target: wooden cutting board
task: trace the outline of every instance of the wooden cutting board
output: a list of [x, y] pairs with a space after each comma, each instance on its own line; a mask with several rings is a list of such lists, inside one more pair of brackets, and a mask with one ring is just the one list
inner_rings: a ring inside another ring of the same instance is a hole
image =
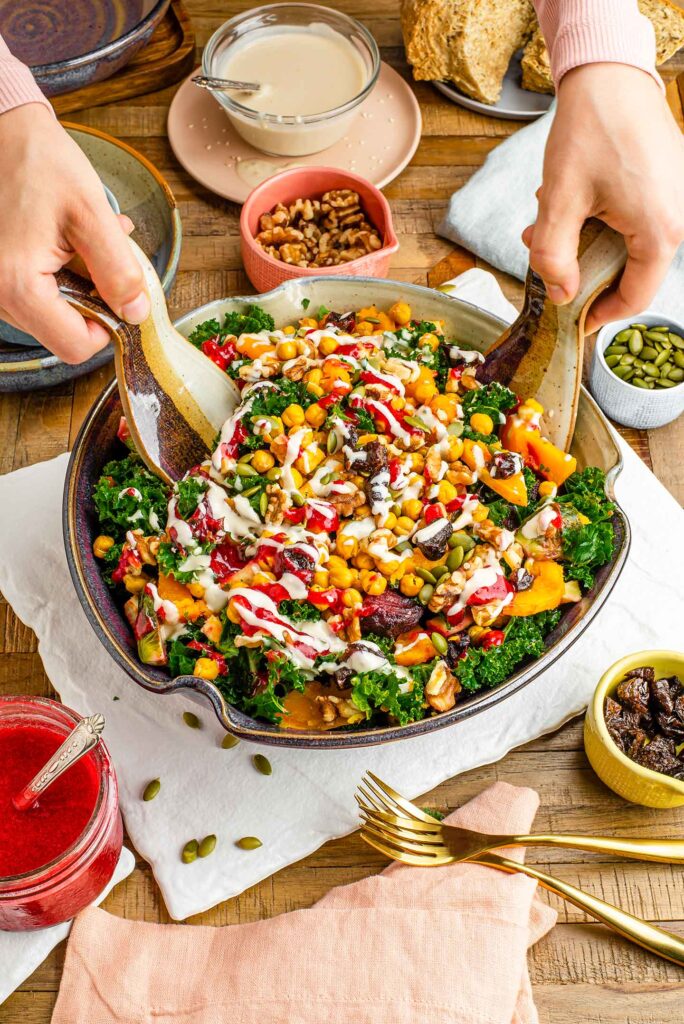
[[124, 68], [108, 79], [50, 99], [55, 111], [59, 115], [134, 97], [159, 90], [184, 78], [195, 65], [195, 37], [191, 21], [181, 0], [172, 0], [167, 12], [149, 41]]

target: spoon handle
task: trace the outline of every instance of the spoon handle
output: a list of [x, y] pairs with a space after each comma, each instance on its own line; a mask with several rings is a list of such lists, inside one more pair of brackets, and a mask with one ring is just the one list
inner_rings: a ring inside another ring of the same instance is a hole
[[28, 809], [50, 785], [98, 743], [105, 724], [105, 718], [100, 714], [95, 714], [80, 721], [48, 762], [22, 791], [13, 798], [13, 803], [16, 809], [22, 811]]
[[246, 92], [257, 92], [261, 90], [261, 85], [257, 83], [237, 80], [230, 80], [212, 76], [196, 75], [192, 79], [193, 83], [200, 87], [205, 88], [211, 91], [214, 90], [222, 91], [227, 90], [234, 90]]

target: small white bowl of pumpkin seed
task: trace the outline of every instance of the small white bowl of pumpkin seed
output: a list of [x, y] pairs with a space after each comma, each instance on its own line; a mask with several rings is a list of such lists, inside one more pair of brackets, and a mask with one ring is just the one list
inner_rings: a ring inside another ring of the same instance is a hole
[[612, 419], [623, 425], [640, 429], [651, 429], [670, 423], [684, 411], [684, 325], [656, 311], [649, 311], [632, 318], [606, 324], [598, 333], [590, 371], [590, 391], [604, 412]]

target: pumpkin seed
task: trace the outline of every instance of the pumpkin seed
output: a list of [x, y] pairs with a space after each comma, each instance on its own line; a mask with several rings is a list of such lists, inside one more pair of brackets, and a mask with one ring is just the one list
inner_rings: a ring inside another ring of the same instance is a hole
[[448, 648], [448, 644], [446, 638], [436, 631], [432, 633], [430, 638], [435, 649], [439, 654], [446, 655]]
[[144, 789], [142, 799], [147, 802], [153, 800], [158, 794], [161, 787], [160, 781], [158, 778], [150, 781]]
[[265, 474], [267, 479], [271, 482], [275, 482], [280, 478], [281, 472], [280, 467], [274, 466]]
[[661, 367], [669, 358], [669, 353], [667, 350], [663, 350], [656, 358], [654, 361], [654, 365], [657, 367]]
[[412, 549], [412, 546], [410, 542], [405, 539], [395, 546], [394, 550], [398, 553], [402, 553]]
[[627, 328], [622, 330], [615, 335], [613, 342], [622, 343], [628, 343], [634, 330], [638, 329], [635, 325], [631, 325], [631, 328]]
[[604, 350], [604, 355], [620, 355], [625, 354], [628, 350], [627, 345], [618, 345], [612, 344]]
[[418, 567], [415, 571], [415, 574], [426, 583], [435, 584], [437, 580], [436, 576], [429, 570], [422, 567]]
[[636, 386], [643, 389], [648, 389], [648, 385], [643, 379], [635, 377], [631, 382], [633, 386]]
[[674, 368], [672, 362], [666, 361], [660, 368], [660, 379], [665, 379], [669, 377], [670, 371]]
[[421, 430], [426, 433], [429, 433], [430, 428], [418, 417], [414, 416], [404, 416], [404, 422], [416, 428]]
[[201, 728], [201, 723], [198, 717], [193, 713], [189, 711], [185, 711], [182, 716], [184, 723], [189, 727], [195, 729]]
[[238, 460], [238, 464], [245, 464], [250, 462], [254, 454], [253, 452], [249, 452], [242, 456]]
[[636, 374], [633, 368], [630, 367], [629, 370], [622, 378], [624, 381], [629, 382]]
[[684, 352], [679, 351], [675, 351], [672, 357], [675, 365], [680, 368], [684, 369]]
[[662, 340], [663, 331], [659, 331], [653, 328], [652, 328], [644, 332], [644, 337], [650, 341], [656, 342]]
[[195, 839], [188, 841], [183, 848], [181, 856], [183, 863], [188, 864], [196, 860], [199, 848], [199, 842]]
[[620, 365], [613, 367], [613, 373], [622, 379], [629, 372], [631, 368], [627, 366]]
[[641, 324], [635, 323], [630, 325], [631, 329], [633, 330], [637, 330], [644, 331], [648, 330], [648, 326], [644, 324]]
[[464, 427], [464, 423], [460, 420], [454, 420], [447, 428], [447, 434], [452, 436], [459, 437], [463, 434]]
[[684, 369], [679, 367], [670, 371], [668, 379], [672, 381], [679, 382], [684, 379]]
[[217, 837], [212, 834], [205, 837], [199, 844], [197, 852], [197, 857], [204, 858], [213, 853], [217, 843]]
[[250, 488], [242, 492], [244, 497], [249, 497], [257, 493], [260, 488], [260, 484]]
[[444, 564], [436, 566], [432, 569], [432, 573], [433, 577], [437, 580], [441, 579], [444, 575], [449, 573], [448, 565]]
[[463, 547], [465, 553], [469, 551], [475, 546], [476, 541], [466, 533], [461, 531], [457, 531], [452, 534], [448, 545], [453, 548], [457, 546]]
[[254, 836], [246, 836], [236, 841], [235, 845], [244, 850], [252, 850], [257, 849], [263, 845], [261, 840]]
[[238, 464], [236, 468], [237, 473], [239, 476], [244, 478], [256, 476], [258, 475], [257, 471], [251, 466], [246, 464]]
[[338, 439], [336, 434], [334, 431], [330, 431], [327, 438], [327, 443], [326, 445], [328, 454], [332, 454], [336, 451], [338, 444]]
[[651, 362], [645, 362], [643, 369], [646, 374], [655, 378], [660, 376], [660, 372], [658, 367], [655, 363]]
[[221, 742], [221, 747], [224, 749], [231, 749], [238, 745], [240, 741], [238, 737], [228, 732]]
[[434, 586], [428, 583], [426, 583], [421, 589], [418, 595], [418, 599], [421, 604], [427, 605], [431, 599], [434, 592]]
[[293, 503], [296, 507], [302, 507], [306, 505], [306, 497], [298, 491], [293, 491], [291, 494], [291, 499]]
[[620, 364], [625, 365], [632, 365], [634, 362], [636, 357], [632, 354], [625, 354], [619, 358]]
[[644, 346], [643, 338], [639, 330], [634, 329], [630, 332], [630, 336], [628, 340], [628, 347], [633, 356], [638, 356]]
[[612, 368], [620, 362], [623, 357], [616, 355], [613, 355], [606, 357], [605, 361], [608, 366]]
[[267, 491], [263, 491], [260, 497], [259, 502], [259, 510], [262, 517], [265, 517], [268, 509], [269, 498], [266, 492]]
[[651, 346], [644, 346], [640, 354], [640, 358], [645, 361], [649, 361], [655, 358], [658, 354], [657, 349]]
[[452, 572], [456, 571], [462, 564], [464, 557], [464, 550], [462, 546], [458, 545], [452, 550], [447, 558], [447, 567]]
[[677, 382], [672, 380], [666, 379], [660, 379], [655, 382], [658, 387], [665, 388], [675, 387], [677, 384]]
[[684, 338], [677, 334], [669, 331], [668, 338], [674, 347], [680, 350], [684, 350]]
[[270, 762], [263, 754], [255, 754], [252, 759], [253, 764], [257, 771], [263, 775], [270, 776], [272, 773], [272, 767]]

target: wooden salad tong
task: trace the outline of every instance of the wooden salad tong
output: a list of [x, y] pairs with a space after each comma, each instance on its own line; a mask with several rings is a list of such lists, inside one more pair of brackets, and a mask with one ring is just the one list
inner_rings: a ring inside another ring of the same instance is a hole
[[136, 243], [128, 239], [142, 268], [151, 304], [150, 314], [141, 326], [129, 325], [116, 316], [96, 292], [91, 282], [69, 270], [60, 271], [57, 278], [61, 294], [82, 315], [96, 321], [110, 332], [114, 345], [116, 376], [126, 419], [137, 450], [150, 470], [168, 483], [180, 478], [188, 468], [204, 460], [213, 447], [216, 435], [239, 402], [239, 392], [233, 381], [209, 359], [176, 330], [171, 322], [160, 280], [152, 264]]
[[510, 387], [521, 398], [534, 397], [544, 406], [543, 433], [562, 450], [568, 450], [573, 437], [580, 391], [586, 314], [596, 296], [614, 282], [626, 261], [626, 250], [623, 237], [596, 219], [589, 219], [582, 228], [579, 246], [580, 284], [577, 296], [567, 305], [557, 306], [548, 298], [542, 278], [530, 269], [526, 277], [523, 309], [517, 319], [485, 353], [485, 362], [476, 375], [483, 384], [496, 380]]

